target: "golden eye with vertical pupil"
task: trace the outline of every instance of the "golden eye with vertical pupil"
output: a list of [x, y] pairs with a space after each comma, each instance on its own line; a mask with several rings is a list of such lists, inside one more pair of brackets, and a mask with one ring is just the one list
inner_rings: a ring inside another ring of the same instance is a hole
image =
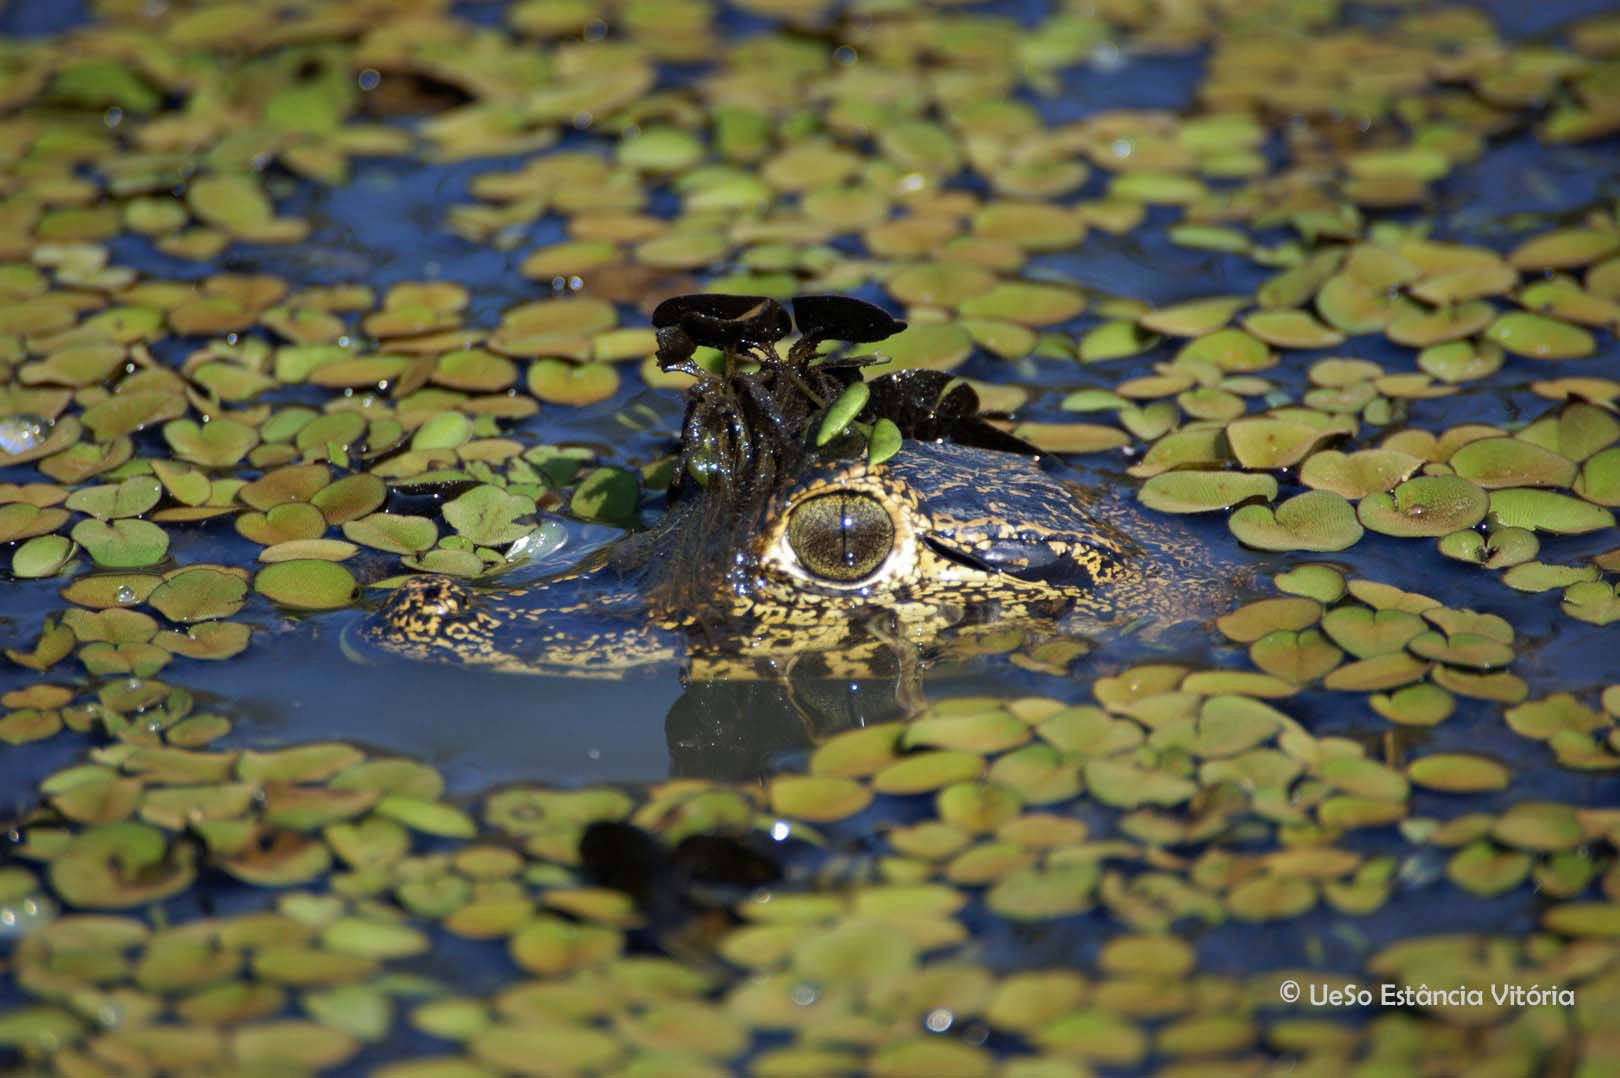
[[788, 542], [804, 569], [822, 579], [846, 582], [859, 580], [874, 571], [890, 553], [894, 543], [894, 525], [887, 511], [877, 499], [865, 493], [846, 491], [819, 495], [803, 501], [790, 511], [787, 530]]

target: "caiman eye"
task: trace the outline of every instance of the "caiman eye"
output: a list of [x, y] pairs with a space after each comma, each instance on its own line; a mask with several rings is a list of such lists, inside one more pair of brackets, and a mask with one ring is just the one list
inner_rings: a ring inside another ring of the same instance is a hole
[[788, 542], [801, 564], [809, 573], [824, 579], [845, 582], [859, 580], [874, 571], [889, 554], [894, 544], [894, 525], [887, 511], [876, 498], [860, 492], [836, 492], [816, 496], [799, 503], [790, 511], [787, 533]]

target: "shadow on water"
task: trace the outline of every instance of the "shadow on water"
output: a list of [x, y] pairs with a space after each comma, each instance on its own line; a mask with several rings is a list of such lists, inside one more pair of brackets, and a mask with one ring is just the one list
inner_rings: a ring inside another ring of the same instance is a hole
[[905, 687], [895, 672], [859, 678], [829, 678], [807, 666], [785, 669], [774, 679], [689, 680], [668, 665], [613, 678], [575, 678], [489, 672], [482, 669], [399, 659], [353, 647], [357, 617], [344, 628], [341, 649], [324, 622], [296, 624], [270, 647], [252, 649], [227, 667], [208, 667], [187, 683], [196, 692], [229, 701], [238, 721], [232, 744], [269, 747], [323, 740], [344, 740], [422, 760], [442, 770], [450, 790], [461, 795], [520, 781], [567, 787], [607, 782], [648, 783], [671, 777], [748, 781], [775, 772], [839, 731], [901, 719], [917, 699], [1028, 692], [1073, 696], [1091, 677], [1126, 664], [1120, 649], [1140, 654], [1141, 647], [1126, 643], [1081, 661], [1089, 677], [1079, 680], [1023, 670], [991, 657], [942, 664], [922, 672], [920, 686]]

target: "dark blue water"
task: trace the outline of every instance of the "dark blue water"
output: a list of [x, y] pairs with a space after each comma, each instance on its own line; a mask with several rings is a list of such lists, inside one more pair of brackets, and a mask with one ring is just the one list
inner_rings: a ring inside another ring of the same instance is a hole
[[[672, 774], [735, 777], [802, 760], [806, 741], [737, 688], [684, 686], [668, 671], [620, 682], [545, 679], [346, 658], [343, 643], [365, 611], [291, 618], [256, 596], [240, 617], [258, 631], [248, 652], [225, 663], [178, 662], [160, 675], [194, 691], [199, 708], [233, 716], [233, 746], [265, 747], [336, 738], [416, 758], [440, 768], [460, 796], [518, 781], [564, 784], [653, 781]], [[276, 274], [297, 285], [364, 281], [380, 292], [400, 281], [451, 280], [471, 289], [468, 323], [491, 327], [503, 310], [551, 291], [516, 271], [526, 253], [562, 238], [561, 218], [544, 216], [507, 252], [463, 240], [445, 228], [449, 207], [472, 200], [467, 186], [478, 173], [520, 166], [525, 157], [438, 165], [386, 160], [358, 161], [351, 182], [331, 191], [282, 175], [279, 210], [312, 220], [310, 240], [295, 247], [236, 245], [212, 264], [169, 258], [136, 236], [112, 243], [113, 260], [159, 278], [194, 279], [221, 271]], [[1585, 691], [1620, 676], [1613, 629], [1576, 623], [1559, 612], [1559, 592], [1519, 595], [1491, 574], [1441, 558], [1416, 541], [1369, 535], [1348, 552], [1316, 557], [1245, 552], [1217, 515], [1180, 521], [1216, 560], [1250, 567], [1255, 583], [1233, 600], [1270, 595], [1269, 574], [1308, 560], [1511, 619], [1525, 647], [1513, 666], [1536, 698], [1557, 691]], [[1395, 939], [1457, 931], [1463, 906], [1468, 930], [1524, 937], [1534, 929], [1537, 907], [1528, 885], [1488, 901], [1466, 895], [1445, 880], [1438, 851], [1408, 846], [1386, 827], [1345, 837], [1345, 848], [1406, 858], [1411, 872], [1378, 916], [1349, 919], [1324, 908], [1277, 926], [1176, 926], [1198, 945], [1202, 971], [1241, 973], [1314, 954], [1323, 969], [1359, 969], [1370, 952]], [[1533, 229], [1572, 219], [1620, 194], [1620, 140], [1551, 148], [1520, 132], [1492, 143], [1482, 157], [1436, 185], [1434, 209], [1439, 236], [1506, 250]], [[1273, 273], [1243, 257], [1177, 247], [1167, 237], [1177, 214], [1156, 210], [1126, 237], [1094, 231], [1078, 250], [1033, 258], [1026, 274], [1158, 305], [1216, 293], [1249, 293]], [[1514, 786], [1504, 794], [1463, 798], [1415, 791], [1410, 814], [1443, 819], [1538, 798], [1591, 807], [1620, 804], [1620, 778], [1562, 768], [1545, 746], [1515, 735], [1500, 721], [1501, 705], [1459, 697], [1457, 711], [1440, 726], [1411, 735], [1421, 750], [1477, 753], [1511, 764]], [[609, 463], [635, 467], [668, 451], [681, 404], [675, 394], [647, 390], [628, 367], [614, 399], [581, 409], [550, 408], [512, 428], [523, 438], [590, 445]], [[1109, 108], [1185, 109], [1193, 102], [1204, 56], [1120, 56], [1120, 66], [1087, 64], [1066, 72], [1056, 98], [1031, 98], [1047, 123], [1066, 123]], [[934, 698], [980, 691], [1084, 699], [1091, 678], [1144, 658], [1247, 669], [1246, 654], [1209, 634], [1166, 652], [1118, 641], [1062, 679], [990, 661], [936, 672], [927, 687]], [[1096, 912], [1029, 928], [1015, 927], [976, 906], [965, 915], [988, 964], [1001, 968], [1090, 963], [1120, 925]], [[1567, 371], [1512, 357], [1498, 376], [1452, 397], [1412, 403], [1404, 423], [1431, 430], [1473, 421], [1516, 428], [1558, 407], [1528, 390], [1530, 382]], [[1143, 356], [1094, 366], [1038, 359], [1016, 369], [981, 354], [962, 372], [989, 380], [1028, 382], [1040, 391], [1022, 418], [1060, 419], [1063, 394], [1150, 373], [1178, 348], [1169, 341]], [[1287, 701], [1286, 710], [1318, 735], [1374, 739], [1390, 726], [1351, 695], [1309, 691]], [[83, 756], [83, 742], [66, 734], [23, 750], [0, 751], [0, 780], [19, 811], [41, 778]], [[0, 635], [9, 645], [35, 641], [64, 581], [14, 581], [0, 588]], [[510, 973], [498, 946], [440, 938], [430, 966], [472, 993], [490, 990]], [[1369, 335], [1319, 353], [1292, 353], [1262, 376], [1299, 397], [1311, 363], [1328, 354], [1366, 357], [1395, 372], [1415, 369], [1411, 351]], [[1486, 5], [1504, 34], [1523, 39], [1553, 34], [1570, 19], [1613, 6], [1591, 1], [1531, 4], [1502, 1]], [[87, 18], [86, 5], [68, 0], [30, 0], [0, 10], [0, 33], [18, 38], [56, 33]], [[249, 564], [258, 551], [224, 524], [174, 530], [176, 560]], [[884, 851], [871, 826], [930, 814], [927, 799], [882, 799], [869, 813], [828, 830]], [[736, 738], [697, 749], [684, 722], [696, 699], [717, 712], [736, 710]], [[1081, 482], [1130, 490], [1123, 453], [1076, 458], [1065, 465]], [[1543, 540], [1540, 560], [1566, 564], [1615, 544], [1608, 534]], [[203, 894], [217, 912], [263, 905], [262, 891], [213, 880]], [[560, 566], [612, 535], [572, 522]], [[1620, 353], [1610, 335], [1602, 354], [1569, 373], [1620, 375]], [[1108, 835], [1120, 814], [1083, 801], [1066, 807]], [[1034, 1], [981, 7], [1028, 21], [1048, 10]], [[882, 718], [868, 686], [848, 695], [851, 714]], [[438, 1042], [410, 1033], [387, 1045], [387, 1056], [420, 1051]], [[0, 665], [0, 692], [34, 682], [36, 674]], [[497, 5], [462, 4], [456, 10], [475, 22], [497, 19]], [[757, 16], [731, 11], [726, 26], [741, 34], [763, 24]], [[621, 417], [646, 408], [656, 421], [633, 433]], [[608, 148], [604, 140], [576, 133], [563, 146]], [[1101, 320], [1088, 312], [1061, 329], [1080, 333]], [[59, 683], [79, 679], [70, 659], [49, 675]], [[196, 914], [195, 894], [172, 904], [176, 916]], [[467, 736], [468, 701], [476, 701], [478, 737]], [[674, 203], [666, 188], [651, 194], [654, 208]], [[1098, 175], [1078, 198], [1096, 195], [1105, 179]], [[0, 481], [29, 479], [23, 468]]]

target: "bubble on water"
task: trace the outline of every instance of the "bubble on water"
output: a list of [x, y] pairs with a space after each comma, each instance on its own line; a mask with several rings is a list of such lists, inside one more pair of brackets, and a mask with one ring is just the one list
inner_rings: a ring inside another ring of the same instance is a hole
[[114, 594], [116, 601], [121, 605], [126, 605], [132, 603], [136, 600], [136, 592], [132, 587], [126, 584], [118, 587]]
[[1112, 42], [1101, 42], [1093, 49], [1089, 58], [1092, 65], [1100, 70], [1109, 72], [1121, 70], [1129, 63], [1129, 57], [1125, 52]]
[[924, 1020], [925, 1029], [934, 1033], [942, 1033], [950, 1029], [954, 1019], [953, 1012], [945, 1008], [936, 1008], [928, 1012]]
[[33, 895], [0, 906], [0, 939], [20, 938], [44, 926], [54, 919], [57, 913], [57, 907], [51, 899], [42, 895]]
[[812, 1005], [819, 999], [819, 993], [815, 986], [807, 983], [801, 983], [791, 988], [790, 997], [793, 1003], [801, 1007], [807, 1007]]
[[0, 450], [10, 454], [20, 454], [31, 450], [42, 444], [47, 435], [48, 424], [38, 416], [27, 414], [19, 414], [0, 418]]

